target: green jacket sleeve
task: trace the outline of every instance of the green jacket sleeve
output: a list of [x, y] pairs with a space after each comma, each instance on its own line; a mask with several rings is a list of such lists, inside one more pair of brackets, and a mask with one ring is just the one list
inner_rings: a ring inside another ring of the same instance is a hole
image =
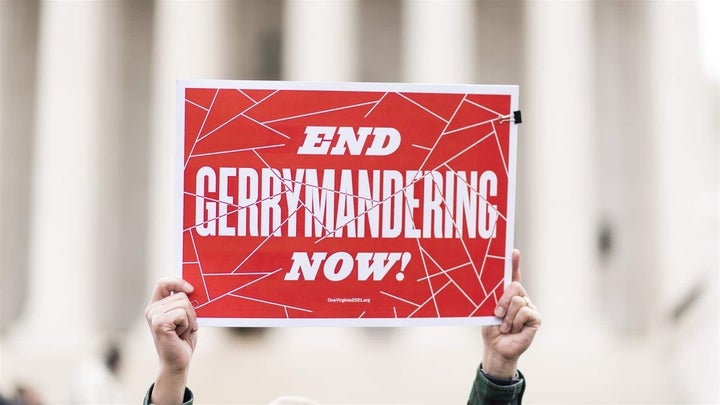
[[[193, 395], [190, 389], [186, 387], [184, 395], [183, 402], [183, 403], [179, 405], [192, 405], [194, 400]], [[145, 396], [143, 403], [143, 405], [151, 405], [150, 400], [154, 386], [154, 382], [148, 390]]]
[[525, 388], [525, 380], [523, 375], [518, 372], [519, 378], [502, 382], [495, 379], [490, 378], [482, 372], [480, 366], [477, 371], [473, 386], [467, 404], [470, 405], [520, 405]]

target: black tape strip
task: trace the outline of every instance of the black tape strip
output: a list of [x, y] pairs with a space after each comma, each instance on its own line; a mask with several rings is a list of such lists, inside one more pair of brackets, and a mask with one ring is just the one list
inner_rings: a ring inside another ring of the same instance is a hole
[[513, 120], [515, 124], [519, 124], [522, 123], [522, 118], [521, 111], [519, 110], [513, 112]]

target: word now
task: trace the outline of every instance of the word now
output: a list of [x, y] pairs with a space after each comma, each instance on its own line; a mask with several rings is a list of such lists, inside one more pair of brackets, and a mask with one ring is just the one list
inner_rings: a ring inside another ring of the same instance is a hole
[[322, 266], [322, 273], [328, 281], [342, 281], [349, 277], [356, 267], [358, 281], [367, 281], [372, 275], [372, 280], [381, 281], [391, 269], [399, 263], [399, 271], [396, 275], [396, 279], [401, 282], [404, 278], [403, 272], [411, 258], [411, 253], [407, 252], [359, 252], [354, 257], [346, 252], [336, 252], [328, 256], [328, 252], [314, 252], [311, 259], [307, 252], [294, 252], [292, 256], [292, 267], [285, 275], [284, 280], [296, 281], [302, 278], [308, 281], [315, 280]]
[[305, 130], [305, 141], [298, 149], [297, 154], [312, 155], [342, 155], [346, 154], [355, 155], [384, 156], [389, 155], [397, 150], [400, 145], [401, 137], [399, 131], [394, 128], [384, 127], [359, 127], [357, 132], [351, 127], [321, 126], [307, 126]]

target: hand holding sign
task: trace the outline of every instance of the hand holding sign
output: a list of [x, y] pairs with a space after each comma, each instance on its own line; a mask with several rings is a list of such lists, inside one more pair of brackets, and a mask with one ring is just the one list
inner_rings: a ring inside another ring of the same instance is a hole
[[490, 375], [502, 378], [512, 378], [516, 373], [519, 356], [527, 350], [542, 322], [541, 317], [535, 306], [530, 301], [523, 287], [520, 283], [521, 278], [519, 266], [520, 254], [519, 250], [514, 250], [512, 257], [513, 270], [512, 275], [512, 281], [499, 301], [494, 314], [503, 320], [500, 326], [483, 326], [483, 337], [485, 348], [483, 363], [483, 370]]
[[198, 326], [194, 310], [187, 296], [195, 289], [188, 283], [179, 279], [162, 279], [158, 283], [145, 313], [147, 321], [151, 331], [159, 359], [160, 366], [153, 391], [152, 404], [175, 404], [182, 403], [184, 389], [186, 382], [191, 359], [196, 346]]

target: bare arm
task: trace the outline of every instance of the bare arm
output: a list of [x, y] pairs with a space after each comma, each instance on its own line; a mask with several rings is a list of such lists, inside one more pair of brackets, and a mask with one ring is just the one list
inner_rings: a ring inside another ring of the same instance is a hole
[[198, 326], [194, 310], [187, 296], [194, 288], [188, 283], [179, 279], [162, 279], [158, 283], [154, 291], [152, 299], [145, 312], [146, 318], [152, 334], [159, 361], [159, 369], [152, 392], [151, 403], [158, 405], [174, 405], [182, 403], [191, 359], [196, 346]]

